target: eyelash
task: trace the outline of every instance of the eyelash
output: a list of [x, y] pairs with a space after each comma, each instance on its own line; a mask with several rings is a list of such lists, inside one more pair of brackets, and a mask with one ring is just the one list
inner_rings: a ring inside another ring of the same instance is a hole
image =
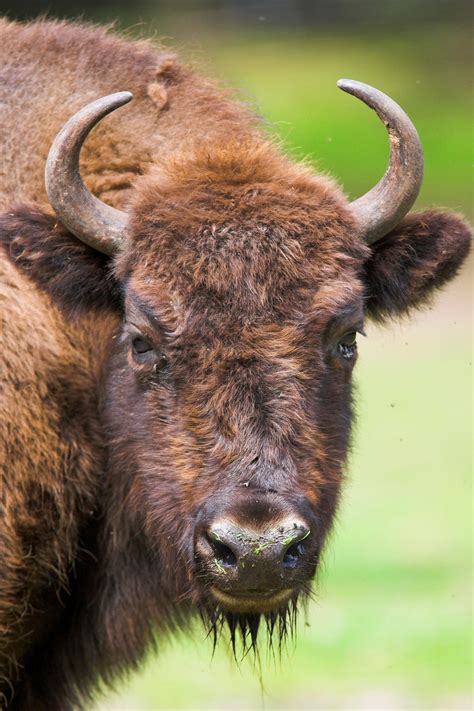
[[357, 343], [355, 342], [349, 345], [341, 343], [338, 344], [338, 350], [340, 355], [346, 360], [351, 360], [355, 355], [357, 351]]
[[364, 336], [366, 335], [364, 330], [361, 326], [360, 328], [354, 330], [346, 333], [338, 342], [337, 347], [338, 352], [341, 357], [348, 361], [353, 359], [357, 352], [357, 334], [359, 333]]

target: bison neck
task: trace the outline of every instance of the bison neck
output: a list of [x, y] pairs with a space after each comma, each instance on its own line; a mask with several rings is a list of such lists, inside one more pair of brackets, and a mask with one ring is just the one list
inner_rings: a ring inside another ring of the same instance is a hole
[[[2, 629], [7, 629], [6, 653], [0, 661], [0, 676], [20, 689], [26, 677], [22, 667], [38, 667], [47, 676], [40, 659], [45, 653], [35, 651], [57, 635], [73, 600], [81, 568], [93, 560], [95, 522], [99, 515], [99, 502], [105, 462], [105, 451], [98, 409], [101, 374], [109, 342], [117, 322], [117, 316], [109, 310], [84, 311], [71, 317], [55, 302], [45, 285], [27, 265], [34, 262], [33, 251], [23, 265], [11, 256], [7, 228], [3, 225], [0, 253], [0, 313], [2, 344], [0, 359], [2, 386], [0, 393], [0, 430], [2, 434], [2, 501], [8, 533], [8, 548], [0, 552], [3, 581], [0, 593], [0, 609], [6, 611], [8, 620], [0, 619]], [[23, 576], [19, 561], [28, 568], [28, 579]]]

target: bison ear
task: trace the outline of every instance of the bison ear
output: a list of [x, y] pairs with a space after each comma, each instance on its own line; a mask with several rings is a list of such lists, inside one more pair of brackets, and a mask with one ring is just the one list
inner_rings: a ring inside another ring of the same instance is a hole
[[113, 275], [111, 260], [103, 254], [94, 250], [76, 238], [60, 223], [55, 216], [42, 207], [35, 205], [20, 205], [0, 215], [0, 243], [13, 263], [33, 280], [38, 287], [49, 294], [50, 298], [70, 317], [78, 316], [86, 311], [94, 309], [116, 311], [121, 309], [121, 295], [119, 285]]
[[455, 276], [469, 252], [471, 241], [471, 231], [461, 217], [447, 212], [433, 210], [409, 215], [392, 231], [372, 246], [372, 254], [365, 266], [365, 279], [367, 287], [367, 312], [370, 317], [378, 321], [402, 315], [425, 304], [435, 292]]

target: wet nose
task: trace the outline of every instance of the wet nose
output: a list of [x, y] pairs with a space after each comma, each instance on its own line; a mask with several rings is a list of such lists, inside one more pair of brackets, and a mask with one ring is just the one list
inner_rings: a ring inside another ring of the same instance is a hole
[[221, 520], [210, 525], [201, 535], [198, 548], [207, 560], [208, 566], [213, 573], [235, 587], [245, 590], [253, 590], [283, 587], [294, 578], [304, 560], [307, 542], [310, 536], [310, 528], [300, 520], [287, 520], [266, 528], [260, 532], [240, 526], [231, 521]]

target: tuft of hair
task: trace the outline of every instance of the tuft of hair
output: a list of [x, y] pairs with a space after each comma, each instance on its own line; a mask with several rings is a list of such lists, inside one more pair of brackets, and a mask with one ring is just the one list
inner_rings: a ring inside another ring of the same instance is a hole
[[298, 613], [301, 607], [306, 609], [307, 603], [311, 596], [310, 587], [303, 590], [278, 609], [265, 613], [239, 613], [223, 610], [218, 605], [212, 606], [208, 605], [201, 610], [201, 618], [207, 633], [207, 637], [212, 640], [213, 656], [219, 642], [227, 638], [233, 656], [238, 665], [250, 652], [253, 656], [255, 661], [259, 661], [262, 645], [268, 656], [276, 656], [281, 659], [282, 654], [287, 648], [288, 643], [296, 643]]

